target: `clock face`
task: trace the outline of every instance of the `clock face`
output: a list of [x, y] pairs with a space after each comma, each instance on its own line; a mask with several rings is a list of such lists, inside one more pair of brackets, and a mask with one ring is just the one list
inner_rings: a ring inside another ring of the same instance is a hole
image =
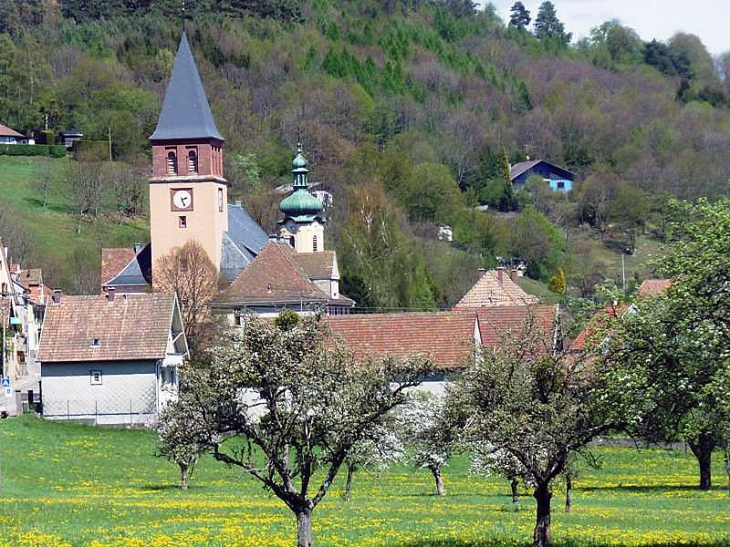
[[174, 210], [192, 210], [193, 201], [192, 194], [192, 190], [174, 190], [172, 194], [172, 202]]

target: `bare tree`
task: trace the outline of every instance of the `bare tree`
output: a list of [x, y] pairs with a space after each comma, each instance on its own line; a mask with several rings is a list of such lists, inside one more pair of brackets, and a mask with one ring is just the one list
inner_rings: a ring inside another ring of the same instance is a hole
[[185, 428], [197, 439], [200, 431], [218, 461], [243, 469], [284, 502], [297, 518], [297, 546], [312, 547], [312, 512], [326, 495], [342, 465], [358, 444], [379, 438], [380, 429], [393, 409], [408, 400], [407, 390], [417, 384], [429, 368], [427, 362], [416, 358], [404, 361], [387, 358], [359, 361], [342, 345], [328, 342], [326, 324], [317, 317], [304, 318], [299, 324], [279, 327], [259, 318], [247, 318], [242, 330], [236, 329], [224, 335], [211, 353], [211, 362], [205, 367], [190, 367], [185, 371], [186, 387], [165, 417], [172, 420], [179, 415], [191, 426]]
[[162, 291], [172, 291], [176, 292], [180, 301], [183, 319], [185, 324], [185, 334], [192, 349], [199, 349], [211, 326], [211, 316], [207, 305], [218, 293], [218, 273], [215, 266], [202, 246], [196, 240], [188, 241], [183, 247], [173, 249], [166, 255], [159, 258], [153, 270], [154, 282], [155, 289]]
[[81, 229], [82, 221], [87, 214], [98, 216], [102, 201], [103, 193], [103, 187], [102, 166], [97, 162], [70, 162], [68, 169], [67, 176], [71, 190], [71, 195], [76, 212], [79, 215], [77, 229], [77, 233], [81, 233]]

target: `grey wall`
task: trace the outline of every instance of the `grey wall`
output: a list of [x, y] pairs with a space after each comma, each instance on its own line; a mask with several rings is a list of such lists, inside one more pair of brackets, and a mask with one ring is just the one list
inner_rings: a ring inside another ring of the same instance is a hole
[[[147, 423], [157, 418], [157, 391], [156, 360], [140, 361], [59, 363], [43, 363], [41, 369], [42, 377], [41, 381], [43, 413], [46, 418], [90, 421], [106, 424], [124, 424]], [[100, 370], [102, 374], [102, 385], [91, 385], [90, 374], [91, 370]]]

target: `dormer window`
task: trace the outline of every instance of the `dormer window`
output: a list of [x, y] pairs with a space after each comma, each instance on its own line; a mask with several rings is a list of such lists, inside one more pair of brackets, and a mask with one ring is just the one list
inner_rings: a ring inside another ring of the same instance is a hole
[[176, 175], [178, 174], [176, 153], [173, 151], [169, 151], [167, 155], [167, 175]]
[[198, 159], [197, 152], [194, 148], [188, 151], [188, 174], [198, 174]]
[[91, 347], [100, 347], [100, 339], [98, 338], [92, 338], [91, 343]]

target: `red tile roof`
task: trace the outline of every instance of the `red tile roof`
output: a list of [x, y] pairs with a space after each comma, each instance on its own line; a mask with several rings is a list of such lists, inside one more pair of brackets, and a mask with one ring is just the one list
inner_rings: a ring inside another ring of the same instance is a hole
[[432, 313], [402, 313], [359, 315], [327, 316], [326, 320], [334, 336], [339, 337], [361, 358], [369, 355], [390, 356], [401, 358], [416, 354], [432, 357], [439, 369], [454, 369], [468, 366], [473, 345], [476, 315], [472, 310]]
[[477, 282], [456, 305], [457, 308], [474, 308], [496, 306], [521, 306], [540, 303], [539, 298], [527, 293], [511, 280], [508, 272], [501, 270], [492, 270], [485, 272]]
[[573, 342], [571, 346], [571, 351], [583, 351], [586, 347], [586, 342], [596, 335], [600, 331], [606, 328], [610, 320], [614, 319], [623, 315], [628, 310], [628, 306], [622, 304], [615, 306], [607, 306], [602, 309], [597, 311], [595, 315], [588, 322], [585, 327], [578, 335]]
[[0, 123], [0, 137], [9, 137], [24, 138], [24, 135]]
[[[62, 295], [60, 303], [47, 303], [39, 350], [38, 359], [41, 363], [80, 361], [100, 361], [161, 359], [165, 357], [176, 301], [174, 293], [150, 293], [144, 294], [117, 295], [112, 303], [103, 295], [83, 296]], [[92, 346], [93, 339], [98, 339], [98, 346]]]
[[300, 253], [296, 253], [295, 258], [307, 273], [310, 279], [331, 279], [334, 273], [335, 265], [335, 251], [322, 251], [324, 252]]
[[115, 277], [135, 258], [135, 251], [131, 248], [102, 248], [101, 284], [102, 287]]
[[328, 303], [330, 297], [315, 285], [297, 259], [296, 253], [289, 244], [269, 242], [249, 265], [216, 300], [216, 305], [237, 305], [242, 306], [273, 303], [314, 302]]
[[541, 334], [545, 341], [552, 344], [556, 332], [558, 307], [549, 305], [535, 305], [531, 306], [511, 306], [489, 307], [480, 308], [476, 310], [483, 347], [497, 348], [506, 337], [519, 337], [527, 327], [540, 329]]
[[658, 296], [666, 292], [666, 291], [671, 285], [671, 280], [665, 279], [646, 279], [641, 284], [638, 290], [638, 294], [639, 298], [654, 296]]

